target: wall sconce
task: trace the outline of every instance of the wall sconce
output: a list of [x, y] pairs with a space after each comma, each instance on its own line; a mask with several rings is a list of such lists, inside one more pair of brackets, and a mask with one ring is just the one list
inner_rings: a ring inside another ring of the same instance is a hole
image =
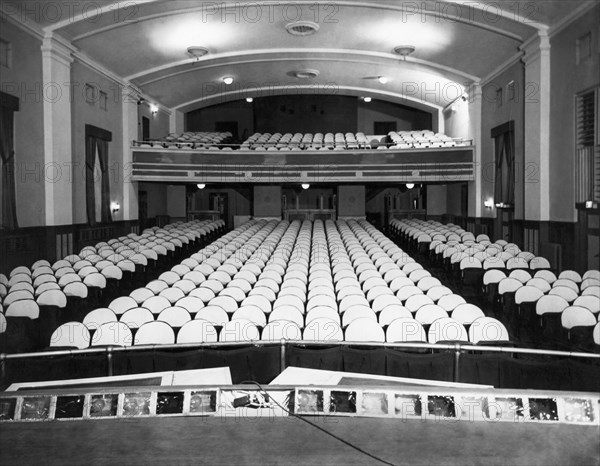
[[407, 183], [406, 186], [406, 188], [410, 190], [411, 189], [413, 189], [415, 185], [413, 184], [415, 183]]
[[494, 205], [494, 203], [493, 199], [490, 198], [485, 201], [484, 202], [484, 207], [487, 209], [492, 209]]
[[303, 190], [309, 189], [310, 185], [311, 184], [305, 183], [304, 182], [301, 186]]
[[150, 104], [150, 110], [152, 115], [156, 115], [158, 112], [158, 106], [154, 104]]
[[200, 184], [197, 184], [198, 189], [202, 190], [203, 189], [207, 186], [206, 185], [202, 183], [198, 183]]
[[112, 213], [115, 213], [119, 211], [120, 209], [120, 205], [119, 203], [115, 201], [110, 204], [110, 206]]

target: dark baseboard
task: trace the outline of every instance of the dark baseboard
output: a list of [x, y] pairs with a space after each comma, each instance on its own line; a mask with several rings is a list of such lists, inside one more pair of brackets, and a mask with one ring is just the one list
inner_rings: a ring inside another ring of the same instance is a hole
[[0, 231], [0, 273], [8, 274], [15, 267], [21, 265], [29, 266], [37, 260], [43, 259], [53, 262], [70, 254], [76, 254], [84, 247], [134, 232], [140, 233], [142, 229], [151, 226], [153, 222], [146, 220], [141, 226], [139, 220], [114, 222], [92, 226], [85, 224], [21, 228], [9, 231]]

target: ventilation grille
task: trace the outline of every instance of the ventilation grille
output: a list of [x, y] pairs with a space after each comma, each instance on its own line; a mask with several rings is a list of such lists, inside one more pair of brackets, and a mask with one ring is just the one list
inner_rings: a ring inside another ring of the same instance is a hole
[[313, 22], [307, 21], [300, 21], [296, 22], [290, 23], [285, 26], [287, 31], [292, 35], [301, 36], [306, 36], [315, 34], [319, 29], [319, 25]]

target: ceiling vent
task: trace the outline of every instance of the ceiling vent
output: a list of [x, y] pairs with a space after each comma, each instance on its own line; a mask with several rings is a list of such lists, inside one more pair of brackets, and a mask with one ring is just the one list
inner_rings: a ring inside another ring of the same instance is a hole
[[288, 23], [285, 27], [289, 34], [297, 36], [305, 36], [312, 35], [319, 31], [319, 24], [309, 21], [295, 21], [297, 22]]
[[304, 69], [296, 71], [295, 70], [294, 74], [297, 78], [302, 79], [312, 79], [317, 77], [321, 73], [317, 70], [313, 69]]

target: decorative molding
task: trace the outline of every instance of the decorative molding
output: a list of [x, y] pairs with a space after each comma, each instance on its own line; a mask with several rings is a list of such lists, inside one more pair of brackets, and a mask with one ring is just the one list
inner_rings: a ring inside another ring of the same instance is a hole
[[[364, 87], [346, 86], [338, 86], [334, 89], [341, 95], [364, 95], [365, 91], [374, 98], [381, 96], [392, 99], [391, 102], [409, 101], [418, 104], [418, 108], [428, 112], [441, 111], [443, 106], [423, 101], [417, 98], [393, 92], [373, 89]], [[248, 94], [246, 91], [234, 90], [227, 92], [222, 92], [208, 96], [195, 99], [185, 102], [173, 107], [173, 110], [190, 111], [191, 109], [181, 110], [187, 107], [201, 103], [208, 102], [208, 105], [199, 105], [193, 109], [200, 108], [209, 105], [213, 105], [212, 101], [220, 99], [222, 103], [240, 99]], [[289, 86], [284, 85], [278, 86], [263, 86], [259, 88], [253, 88], [252, 93], [259, 94], [266, 91], [267, 95], [280, 95], [289, 91]], [[301, 90], [306, 89], [315, 91], [315, 85], [294, 85], [295, 89]], [[327, 88], [327, 84], [323, 84], [322, 89]], [[339, 92], [341, 91], [348, 91], [347, 93]]]
[[2, 21], [6, 21], [10, 23], [19, 29], [28, 34], [39, 40], [43, 40], [45, 36], [44, 30], [36, 24], [31, 22], [25, 18], [19, 19], [16, 18], [8, 12], [6, 10], [6, 6], [4, 3], [0, 3], [0, 17]]
[[[422, 7], [419, 14], [427, 18], [434, 18], [433, 21], [443, 18], [445, 20], [464, 24], [486, 30], [491, 32], [521, 42], [522, 37], [512, 32], [493, 26], [486, 22], [480, 22], [457, 15], [450, 14]], [[374, 9], [390, 11], [394, 13], [407, 14], [407, 7], [403, 5], [395, 5], [387, 3], [378, 3], [370, 1], [339, 1], [335, 3], [341, 7]], [[138, 23], [149, 20], [190, 13], [201, 13], [206, 6], [194, 6], [187, 8], [182, 8], [171, 11], [136, 16], [135, 22]], [[503, 17], [538, 30], [543, 30], [549, 27], [544, 24], [530, 21], [512, 12], [498, 8], [498, 14]], [[130, 23], [123, 21], [75, 36], [72, 40], [80, 40]], [[223, 1], [212, 4], [216, 11], [240, 7], [240, 1]], [[306, 5], [314, 7], [315, 4], [329, 4], [330, 0], [298, 0], [293, 3], [300, 5]], [[475, 2], [466, 2], [467, 6], [475, 9], [484, 10], [488, 4]], [[69, 22], [64, 21], [49, 27], [55, 30], [74, 23], [76, 19], [70, 19]], [[78, 15], [76, 21], [81, 21], [89, 18], [89, 12], [86, 16]], [[136, 4], [150, 3], [157, 0], [137, 0]], [[267, 1], [263, 3], [278, 6], [279, 2]], [[449, 3], [463, 3], [452, 0], [444, 0]], [[106, 9], [114, 9], [112, 4]], [[103, 11], [102, 7], [99, 11]]]
[[597, 0], [591, 0], [573, 9], [570, 13], [565, 16], [559, 21], [551, 26], [548, 31], [548, 36], [551, 38], [560, 32], [582, 16], [590, 10], [599, 4]]
[[[396, 54], [384, 52], [369, 52], [362, 50], [330, 49], [311, 49], [311, 53], [323, 55], [328, 54], [334, 55], [338, 53], [338, 59], [326, 56], [316, 57], [308, 57], [306, 49], [297, 48], [293, 49], [270, 49], [252, 50], [213, 54], [208, 57], [199, 60], [199, 66], [179, 70], [142, 81], [141, 79], [146, 76], [180, 66], [184, 66], [191, 63], [191, 59], [185, 59], [163, 65], [124, 77], [128, 80], [141, 80], [140, 85], [146, 85], [181, 74], [198, 71], [221, 66], [233, 66], [254, 63], [260, 63], [290, 61], [304, 61], [308, 59], [313, 62], [320, 61], [330, 62], [334, 59], [339, 62], [358, 63], [378, 65], [382, 65], [382, 61], [376, 61], [372, 58], [379, 58], [392, 61], [396, 67], [399, 60]], [[479, 77], [454, 68], [437, 63], [408, 56], [402, 63], [411, 64], [446, 72], [471, 81], [480, 81]], [[227, 59], [235, 58], [237, 59], [223, 63], [214, 63], [220, 59]], [[281, 55], [274, 58], [266, 58], [267, 55]], [[367, 59], [351, 58], [355, 56], [358, 57], [363, 56]], [[289, 55], [296, 53], [300, 56], [294, 57]], [[251, 58], [262, 54], [262, 57]], [[239, 59], [242, 57], [250, 57], [245, 59]]]
[[[51, 53], [53, 59], [61, 60], [65, 64], [70, 64], [75, 60], [124, 88], [129, 87], [134, 87], [140, 95], [146, 100], [154, 102], [158, 107], [160, 111], [168, 115], [171, 115], [171, 109], [159, 102], [154, 98], [144, 93], [126, 79], [122, 78], [94, 60], [75, 46], [68, 40], [53, 30], [59, 29], [55, 27], [48, 27], [43, 29], [36, 24], [31, 22], [24, 17], [18, 18], [8, 13], [4, 3], [0, 3], [0, 20], [5, 20], [19, 29], [37, 39], [42, 41], [42, 55]], [[106, 8], [111, 9], [120, 6], [118, 1]], [[137, 0], [138, 3], [153, 0]], [[68, 24], [72, 24], [71, 20]]]
[[483, 86], [498, 76], [506, 71], [521, 60], [524, 55], [524, 51], [519, 51], [501, 64], [486, 76], [482, 78], [481, 83]]

